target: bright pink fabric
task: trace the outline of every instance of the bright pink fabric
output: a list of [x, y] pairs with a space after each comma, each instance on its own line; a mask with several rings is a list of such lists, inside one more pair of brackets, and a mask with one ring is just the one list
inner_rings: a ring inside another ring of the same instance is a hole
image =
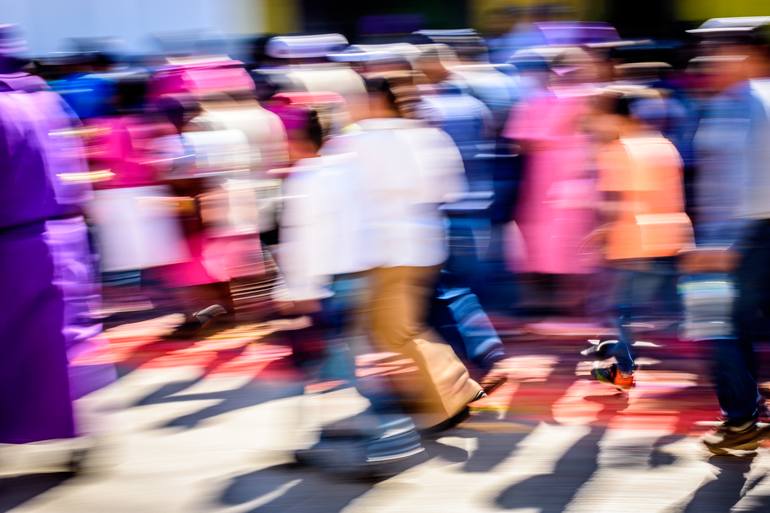
[[256, 89], [254, 83], [250, 76], [239, 61], [224, 59], [220, 61], [193, 64], [169, 66], [159, 71], [153, 78], [151, 89], [151, 97], [157, 99], [165, 95], [188, 93], [202, 94], [218, 92], [239, 91], [247, 91]]
[[162, 176], [169, 164], [157, 152], [156, 142], [158, 138], [175, 134], [174, 127], [168, 123], [149, 121], [144, 117], [130, 115], [97, 119], [89, 123], [89, 128], [97, 129], [95, 135], [89, 137], [86, 146], [91, 171], [108, 170], [115, 175], [109, 180], [95, 183], [95, 187], [99, 189], [155, 185], [162, 181]]
[[[595, 252], [583, 246], [584, 238], [596, 227], [596, 188], [590, 164], [589, 141], [580, 126], [588, 106], [588, 99], [585, 95], [563, 93], [558, 95], [545, 95], [528, 100], [512, 112], [505, 130], [506, 137], [522, 143], [528, 154], [515, 217], [525, 244], [523, 270], [519, 265], [518, 272], [561, 274], [577, 274], [589, 272], [595, 262]], [[518, 249], [507, 254], [521, 254]]]

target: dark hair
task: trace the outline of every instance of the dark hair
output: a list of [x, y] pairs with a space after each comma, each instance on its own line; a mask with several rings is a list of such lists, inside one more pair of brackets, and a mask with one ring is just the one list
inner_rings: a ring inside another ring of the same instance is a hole
[[200, 104], [190, 95], [169, 95], [161, 98], [155, 106], [158, 112], [174, 125], [177, 130], [181, 132], [188, 120], [194, 118], [201, 110]]
[[115, 64], [116, 60], [112, 55], [106, 52], [102, 51], [96, 51], [92, 52], [88, 52], [84, 57], [84, 60], [87, 64], [96, 69], [107, 69]]
[[301, 140], [311, 142], [314, 146], [316, 150], [320, 149], [323, 143], [326, 133], [317, 111], [308, 107], [287, 104], [279, 107], [279, 114], [286, 128], [289, 139], [295, 141]]
[[235, 90], [227, 93], [229, 97], [236, 101], [244, 101], [259, 100], [256, 89], [250, 89], [246, 88], [244, 89]]
[[139, 112], [145, 109], [149, 85], [149, 76], [142, 74], [131, 75], [131, 76], [119, 79], [115, 88], [115, 106], [118, 112], [127, 113]]
[[309, 110], [307, 114], [307, 118], [305, 126], [306, 138], [313, 143], [316, 149], [320, 149], [323, 143], [324, 137], [324, 131], [317, 111], [313, 110]]
[[619, 95], [613, 99], [610, 112], [617, 115], [624, 117], [631, 117], [632, 113], [632, 104], [637, 100], [629, 95]]
[[591, 101], [597, 113], [604, 114], [617, 115], [626, 117], [630, 115], [631, 109], [630, 102], [626, 99], [624, 99], [624, 93], [619, 91], [611, 90], [605, 90], [596, 95]]
[[393, 84], [387, 78], [380, 76], [376, 76], [374, 77], [369, 77], [365, 78], [366, 89], [369, 94], [380, 94], [384, 96], [389, 107], [398, 112], [399, 110], [397, 99], [393, 91]]

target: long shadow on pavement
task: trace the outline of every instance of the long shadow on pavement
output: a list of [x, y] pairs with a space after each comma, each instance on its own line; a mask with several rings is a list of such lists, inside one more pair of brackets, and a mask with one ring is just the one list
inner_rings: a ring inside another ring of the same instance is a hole
[[235, 477], [218, 501], [226, 505], [240, 505], [251, 502], [258, 503], [247, 513], [282, 513], [291, 512], [314, 513], [338, 513], [347, 507], [351, 502], [371, 489], [374, 483], [361, 481], [347, 481], [324, 477], [320, 472], [290, 464], [281, 464], [247, 474]]
[[273, 381], [253, 379], [236, 388], [211, 392], [178, 394], [200, 382], [200, 378], [164, 384], [158, 389], [136, 403], [138, 405], [160, 404], [193, 401], [207, 401], [216, 400], [217, 402], [202, 409], [170, 420], [160, 427], [171, 428], [193, 429], [206, 420], [238, 410], [247, 408], [275, 400], [301, 395], [303, 391], [302, 383], [286, 381]]
[[[506, 409], [505, 418], [511, 421], [517, 421], [517, 410], [523, 401], [530, 403], [528, 407], [537, 407], [537, 421], [556, 424], [552, 413], [554, 405], [578, 378], [575, 373], [576, 358], [564, 358], [560, 357], [552, 369], [547, 378], [541, 381], [522, 381], [515, 393], [511, 396]], [[530, 432], [522, 433], [485, 433], [478, 436], [478, 447], [469, 460], [464, 466], [463, 470], [467, 472], [486, 472], [491, 471], [510, 456], [518, 445]]]
[[600, 403], [603, 407], [596, 424], [563, 455], [556, 465], [552, 473], [530, 477], [504, 490], [495, 500], [496, 506], [507, 509], [537, 508], [542, 513], [560, 513], [565, 510], [579, 492], [582, 486], [590, 480], [599, 467], [597, 458], [600, 452], [599, 444], [606, 430], [608, 420], [628, 406], [628, 396], [624, 394], [610, 396], [589, 396], [584, 399]]
[[[724, 456], [712, 456], [708, 462], [717, 468], [716, 479], [708, 482], [699, 488], [693, 495], [691, 500], [679, 510], [685, 513], [694, 513], [725, 512], [729, 511], [747, 494], [764, 480], [766, 475], [748, 482], [748, 477], [755, 455], [740, 457], [726, 455]], [[766, 496], [759, 499], [752, 509], [741, 511], [764, 512], [770, 510], [770, 496]]]
[[71, 474], [63, 473], [46, 473], [44, 474], [34, 474], [0, 479], [0, 513], [5, 513], [58, 486], [72, 477]]

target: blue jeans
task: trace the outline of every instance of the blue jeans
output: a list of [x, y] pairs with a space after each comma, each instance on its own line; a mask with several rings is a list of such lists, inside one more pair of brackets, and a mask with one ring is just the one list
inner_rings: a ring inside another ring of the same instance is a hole
[[471, 362], [475, 367], [483, 373], [488, 372], [496, 362], [504, 358], [505, 353], [502, 342], [488, 317], [481, 306], [477, 298], [470, 289], [458, 287], [446, 287], [440, 282], [436, 292], [432, 298], [429, 316], [429, 322], [452, 347], [457, 355], [465, 361]]
[[618, 341], [609, 353], [616, 359], [619, 370], [626, 375], [632, 373], [635, 366], [635, 357], [632, 346], [634, 337], [629, 327], [630, 323], [646, 316], [678, 314], [680, 310], [677, 289], [677, 272], [674, 259], [669, 258], [654, 258], [643, 261], [627, 262], [635, 267], [614, 269], [615, 279], [614, 325], [618, 333]]
[[734, 274], [734, 282], [737, 293], [733, 307], [732, 320], [735, 337], [728, 337], [715, 341], [714, 377], [719, 404], [729, 422], [739, 423], [756, 417], [759, 394], [757, 386], [758, 372], [754, 343], [768, 335], [768, 312], [770, 305], [770, 220], [753, 221], [746, 229], [746, 235], [736, 247], [741, 253], [741, 260]]
[[474, 291], [481, 282], [478, 277], [480, 269], [479, 249], [476, 243], [478, 233], [484, 231], [488, 232], [488, 222], [479, 214], [475, 215], [459, 216], [450, 216], [449, 221], [450, 256], [441, 272], [435, 292], [431, 300], [428, 323], [449, 343], [460, 358], [471, 363], [483, 373], [488, 372], [496, 362], [504, 358], [503, 344]]
[[323, 300], [321, 311], [312, 315], [313, 325], [300, 339], [310, 335], [310, 358], [305, 358], [303, 368], [311, 378], [338, 380], [355, 387], [370, 403], [365, 411], [339, 422], [324, 426], [318, 444], [328, 452], [333, 446], [335, 454], [332, 460], [343, 465], [352, 464], [360, 452], [370, 461], [420, 449], [420, 440], [412, 419], [402, 411], [400, 399], [393, 393], [387, 377], [372, 375], [360, 378], [356, 376], [356, 355], [374, 352], [366, 333], [355, 333], [353, 328], [357, 315], [361, 313], [362, 295], [367, 287], [368, 279], [361, 275], [336, 276], [331, 285], [333, 295]]
[[350, 333], [357, 316], [361, 313], [361, 301], [367, 287], [367, 278], [360, 274], [336, 276], [331, 285], [333, 295], [322, 301], [322, 310], [314, 316], [313, 323], [322, 329], [325, 346], [324, 359], [320, 366], [320, 377], [341, 380], [356, 388], [358, 392], [370, 402], [370, 411], [375, 414], [401, 414], [400, 400], [392, 390], [390, 383], [385, 376], [372, 375], [361, 378], [356, 377], [356, 356], [377, 352], [366, 333]]

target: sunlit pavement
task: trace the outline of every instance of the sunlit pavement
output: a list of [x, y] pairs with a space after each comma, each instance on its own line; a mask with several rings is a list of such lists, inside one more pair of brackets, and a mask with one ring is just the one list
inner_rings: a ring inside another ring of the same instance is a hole
[[[291, 450], [310, 444], [319, 425], [360, 412], [365, 402], [350, 389], [302, 395], [303, 382], [290, 363], [282, 332], [298, 327], [297, 322], [283, 321], [238, 327], [197, 342], [159, 342], [156, 336], [175, 320], [165, 318], [111, 329], [106, 346], [78, 360], [78, 367], [117, 364], [120, 379], [78, 402], [87, 429], [101, 435], [84, 472], [73, 476], [47, 472], [0, 479], [0, 511], [67, 513], [104, 512], [377, 512], [476, 512], [495, 511], [540, 512], [679, 512], [770, 511], [770, 449], [761, 449], [755, 457], [710, 457], [697, 440], [717, 415], [715, 401], [707, 379], [706, 347], [670, 341], [643, 350], [638, 386], [625, 396], [587, 379], [590, 362], [580, 359], [581, 336], [551, 336], [543, 332], [508, 339], [510, 382], [478, 406], [470, 420], [427, 446], [431, 459], [392, 478], [376, 482], [346, 481], [292, 465]], [[360, 365], [389, 372], [394, 365], [366, 357]], [[41, 461], [56, 461], [55, 448], [38, 448]], [[8, 473], [14, 460], [0, 450], [0, 469]]]

